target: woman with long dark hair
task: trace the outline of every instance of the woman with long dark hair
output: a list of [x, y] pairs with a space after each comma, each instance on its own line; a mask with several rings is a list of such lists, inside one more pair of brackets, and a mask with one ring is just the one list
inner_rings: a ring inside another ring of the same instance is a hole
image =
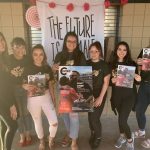
[[17, 113], [15, 105], [15, 99], [13, 91], [13, 89], [8, 71], [8, 69], [6, 65], [6, 57], [4, 56], [7, 56], [7, 46], [6, 41], [3, 34], [0, 31], [0, 138], [1, 136], [0, 143], [0, 149], [3, 150], [8, 149], [6, 150], [11, 150], [11, 147], [14, 136], [17, 128], [17, 124], [16, 120], [17, 116]]
[[[144, 49], [142, 49], [139, 55], [137, 61], [138, 66], [139, 64], [139, 69], [141, 77], [142, 78], [138, 92], [136, 108], [136, 117], [139, 129], [138, 130], [134, 132], [135, 138], [145, 138], [146, 132], [145, 128], [146, 124], [146, 115], [145, 113], [147, 109], [150, 104], [150, 70], [145, 68], [146, 69], [141, 69], [142, 66], [144, 62], [145, 61], [149, 59], [150, 59], [150, 53], [148, 57], [148, 59], [143, 58], [143, 53]], [[147, 138], [149, 139], [143, 141], [142, 144], [143, 147], [146, 148], [150, 148], [150, 138]], [[144, 50], [148, 49], [146, 50], [150, 49], [150, 45]]]
[[[59, 66], [82, 66], [86, 65], [86, 60], [84, 55], [83, 52], [80, 51], [79, 47], [79, 43], [78, 38], [76, 34], [77, 33], [72, 32], [68, 32], [65, 37], [64, 40], [63, 47], [62, 51], [57, 54], [55, 58], [53, 68], [54, 72], [57, 72], [59, 68]], [[79, 130], [79, 118], [78, 113], [70, 112], [72, 113], [65, 113], [61, 116], [63, 116], [64, 123], [67, 130], [67, 136], [65, 136], [62, 142], [62, 146], [65, 147], [69, 146], [71, 143], [71, 146], [72, 150], [77, 150], [78, 148], [77, 141]]]
[[[114, 51], [113, 60], [111, 63], [112, 76], [111, 80], [112, 84], [112, 98], [111, 96], [112, 109], [116, 112], [117, 110], [118, 115], [118, 119], [120, 134], [120, 136], [117, 141], [115, 145], [116, 148], [121, 148], [122, 144], [126, 142], [127, 140], [126, 149], [129, 150], [134, 150], [134, 139], [131, 134], [130, 128], [127, 122], [128, 120], [129, 115], [131, 111], [134, 106], [136, 97], [136, 87], [134, 82], [133, 87], [134, 88], [131, 88], [116, 86], [117, 78], [117, 71], [118, 65], [132, 66], [137, 67], [135, 62], [132, 59], [130, 53], [129, 45], [126, 42], [122, 41], [117, 44]], [[137, 74], [135, 74], [134, 78], [136, 81], [140, 81], [141, 79], [141, 77]]]
[[69, 32], [65, 35], [62, 51], [57, 54], [54, 61], [54, 67], [53, 65], [54, 70], [58, 70], [59, 64], [60, 66], [65, 65], [70, 65], [79, 66], [84, 65], [86, 64], [86, 60], [84, 55], [79, 48], [79, 44], [78, 37], [75, 32]]
[[28, 91], [27, 92], [28, 96], [27, 103], [27, 107], [33, 119], [37, 135], [40, 141], [39, 148], [39, 150], [45, 150], [44, 131], [43, 132], [42, 117], [42, 110], [46, 116], [49, 123], [49, 146], [50, 150], [53, 147], [54, 143], [54, 138], [56, 134], [58, 125], [58, 123], [55, 108], [55, 99], [53, 87], [53, 79], [54, 79], [51, 67], [47, 64], [47, 58], [44, 49], [42, 45], [38, 44], [38, 45], [33, 46], [31, 56], [32, 54], [32, 63], [26, 69], [24, 74], [25, 78], [24, 77], [26, 83], [23, 84], [23, 88]]

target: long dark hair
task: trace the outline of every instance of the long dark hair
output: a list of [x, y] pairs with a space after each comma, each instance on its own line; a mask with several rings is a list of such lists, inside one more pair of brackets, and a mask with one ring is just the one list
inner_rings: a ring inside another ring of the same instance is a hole
[[0, 67], [6, 70], [8, 70], [7, 64], [8, 62], [8, 48], [6, 40], [2, 32], [0, 32], [0, 38], [1, 36], [5, 43], [5, 51], [0, 54]]
[[115, 48], [113, 55], [113, 59], [111, 63], [111, 64], [114, 68], [118, 61], [117, 51], [120, 45], [122, 45], [126, 47], [127, 53], [125, 57], [124, 58], [123, 62], [126, 64], [128, 64], [133, 61], [131, 57], [131, 55], [128, 43], [124, 41], [122, 41], [118, 43]]
[[8, 48], [6, 40], [2, 32], [0, 32], [0, 38], [1, 36], [5, 43], [5, 52], [4, 50], [3, 54], [8, 54]]
[[[47, 61], [47, 57], [45, 51], [44, 52], [44, 47], [40, 44], [35, 45], [32, 49], [31, 54], [31, 56], [32, 56], [35, 49], [41, 49], [44, 55], [44, 60], [43, 58], [42, 66], [47, 66], [48, 65]], [[34, 62], [33, 57], [31, 58], [32, 62]]]
[[68, 56], [68, 49], [66, 45], [68, 37], [71, 36], [75, 37], [76, 39], [77, 45], [74, 51], [73, 52], [73, 57], [75, 65], [78, 65], [79, 60], [80, 62], [81, 52], [79, 48], [79, 42], [77, 34], [74, 32], [68, 32], [65, 36], [63, 46], [62, 53], [61, 62], [59, 63], [64, 64], [65, 64], [67, 60]]

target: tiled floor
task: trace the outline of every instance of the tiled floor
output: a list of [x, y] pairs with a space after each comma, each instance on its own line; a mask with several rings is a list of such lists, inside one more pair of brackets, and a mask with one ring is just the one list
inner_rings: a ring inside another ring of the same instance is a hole
[[[100, 147], [99, 146], [98, 150], [113, 150], [117, 149], [114, 147], [115, 140], [117, 139], [119, 133], [118, 132], [117, 117], [116, 117], [113, 115], [103, 115], [101, 121], [102, 119], [103, 131], [103, 138]], [[88, 150], [92, 149], [90, 148], [88, 143], [89, 135], [89, 133], [90, 135], [88, 126], [87, 113], [86, 115], [85, 113], [80, 115], [80, 124], [79, 143], [79, 150]], [[65, 129], [62, 121], [60, 117], [59, 119], [59, 126], [56, 138], [56, 146], [52, 149], [57, 150], [70, 150], [70, 148], [62, 148], [60, 145], [60, 141], [63, 136], [65, 133]], [[32, 146], [29, 146], [25, 148], [21, 148], [16, 145], [18, 144], [16, 144], [19, 138], [18, 134], [17, 132], [13, 143], [13, 150], [38, 150], [38, 141], [35, 135], [34, 138], [34, 142]], [[130, 125], [132, 130], [133, 130], [137, 129], [137, 125], [136, 120], [134, 115], [131, 115], [129, 122]], [[142, 140], [136, 139], [135, 142], [135, 150], [144, 150], [144, 148], [142, 148], [140, 144]], [[147, 136], [150, 137], [150, 116], [148, 116], [147, 119]], [[44, 118], [44, 125], [47, 133], [48, 128], [47, 123]], [[119, 150], [125, 150], [125, 146], [124, 146]], [[48, 148], [46, 149], [48, 150]]]
[[[101, 123], [102, 121], [103, 133], [103, 138], [100, 147], [97, 149], [100, 150], [115, 150], [114, 144], [119, 135], [117, 117], [112, 112], [110, 104], [111, 87], [109, 87], [108, 92], [107, 99], [104, 110], [102, 116]], [[88, 140], [90, 135], [87, 117], [87, 114], [85, 113], [80, 113], [80, 123], [79, 142], [79, 150], [90, 150], [91, 148], [89, 147]], [[70, 148], [63, 148], [60, 146], [60, 142], [62, 138], [65, 133], [65, 128], [62, 120], [60, 116], [58, 116], [59, 118], [59, 124], [58, 131], [56, 137], [56, 145], [54, 148], [54, 150], [70, 150]], [[38, 141], [34, 131], [33, 130], [34, 138], [34, 142], [32, 146], [24, 147], [26, 148], [21, 148], [17, 146], [17, 143], [19, 139], [19, 135], [17, 132], [13, 143], [13, 150], [38, 150]], [[132, 131], [136, 130], [137, 128], [137, 124], [136, 120], [135, 115], [134, 113], [131, 113], [130, 117], [128, 122], [130, 126]], [[146, 128], [147, 132], [147, 136], [150, 137], [150, 106], [147, 112], [147, 124]], [[143, 150], [145, 149], [140, 146], [142, 140], [136, 139], [135, 142], [135, 150]], [[48, 124], [46, 120], [47, 119], [43, 119], [43, 123], [45, 131], [48, 135]], [[125, 150], [125, 146], [124, 146], [119, 150]], [[58, 95], [58, 93], [55, 94]]]

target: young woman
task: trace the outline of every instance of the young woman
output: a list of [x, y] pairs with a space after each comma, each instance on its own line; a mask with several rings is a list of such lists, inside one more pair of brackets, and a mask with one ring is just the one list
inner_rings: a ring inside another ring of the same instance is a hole
[[100, 119], [104, 106], [106, 98], [106, 92], [109, 85], [110, 75], [110, 71], [108, 65], [106, 64], [102, 58], [103, 57], [102, 52], [102, 48], [100, 42], [94, 42], [94, 43], [90, 45], [89, 50], [90, 60], [87, 61], [87, 65], [92, 66], [93, 74], [93, 95], [95, 100], [94, 101], [94, 111], [88, 113], [89, 126], [91, 131], [91, 136], [89, 142], [89, 143], [92, 148], [97, 148], [99, 145], [101, 141], [101, 135], [102, 129]]
[[0, 138], [0, 149], [3, 150], [8, 149], [6, 150], [11, 150], [11, 147], [14, 136], [17, 129], [17, 124], [16, 120], [17, 116], [17, 113], [15, 105], [15, 99], [13, 91], [12, 83], [10, 79], [10, 78], [6, 64], [6, 60], [5, 58], [7, 51], [7, 46], [6, 41], [2, 33], [0, 31]]
[[24, 40], [20, 37], [16, 37], [12, 40], [11, 45], [13, 52], [13, 53], [14, 54], [10, 55], [8, 65], [10, 72], [12, 80], [13, 80], [14, 90], [16, 101], [18, 108], [18, 110], [19, 116], [17, 120], [18, 124], [18, 130], [20, 135], [20, 139], [18, 143], [18, 145], [22, 147], [25, 146], [32, 144], [31, 134], [30, 134], [32, 127], [32, 119], [30, 114], [28, 110], [27, 109], [27, 96], [26, 92], [22, 87], [22, 81], [24, 69], [30, 64], [29, 59], [26, 54], [26, 44]]
[[[68, 32], [65, 37], [62, 51], [57, 54], [55, 58], [53, 68], [54, 72], [55, 72], [59, 69], [59, 65], [61, 66], [65, 65], [69, 66], [70, 65], [77, 66], [86, 65], [86, 60], [84, 54], [79, 50], [78, 39], [77, 35], [73, 32]], [[67, 136], [65, 136], [62, 142], [62, 146], [65, 147], [69, 145], [70, 143], [70, 137], [72, 140], [72, 145], [71, 143], [72, 150], [77, 150], [78, 148], [77, 141], [79, 129], [79, 122], [78, 113], [72, 113], [73, 112], [69, 113], [63, 114], [63, 118], [67, 131]]]
[[28, 83], [22, 85], [25, 90], [27, 90], [28, 96], [27, 107], [29, 111], [30, 112], [34, 122], [36, 132], [39, 139], [40, 139], [39, 150], [44, 150], [45, 148], [44, 136], [42, 122], [41, 114], [42, 112], [43, 111], [47, 118], [49, 123], [49, 133], [50, 131], [49, 140], [49, 149], [50, 147], [50, 150], [54, 143], [54, 138], [56, 134], [57, 130], [58, 123], [56, 114], [54, 106], [55, 104], [55, 98], [52, 83], [54, 78], [53, 77], [52, 71], [50, 67], [47, 63], [46, 60], [46, 56], [42, 45], [37, 45], [33, 47], [32, 52], [32, 58], [33, 64], [30, 65], [25, 71], [25, 76], [27, 79]]
[[[120, 134], [120, 136], [117, 141], [115, 145], [116, 148], [121, 148], [122, 144], [126, 142], [126, 138], [127, 140], [126, 149], [129, 150], [134, 150], [134, 140], [131, 134], [130, 128], [127, 122], [128, 120], [129, 115], [131, 111], [134, 106], [136, 97], [136, 88], [135, 84], [133, 84], [133, 88], [120, 87], [115, 85], [117, 81], [117, 77], [116, 72], [118, 65], [135, 66], [136, 68], [136, 65], [134, 61], [131, 58], [129, 47], [129, 45], [125, 42], [123, 41], [118, 43], [114, 51], [113, 60], [111, 63], [112, 77], [111, 81], [112, 83], [112, 95], [111, 99], [112, 107], [113, 110], [117, 110], [118, 115], [118, 119]], [[137, 74], [135, 74], [134, 78], [136, 81], [140, 81], [141, 79], [141, 77]]]
[[[140, 69], [141, 79], [142, 78], [138, 92], [137, 102], [136, 107], [136, 116], [138, 124], [139, 129], [134, 133], [136, 139], [137, 138], [144, 138], [146, 133], [145, 129], [146, 123], [146, 117], [145, 113], [150, 103], [150, 71], [148, 70], [142, 70]], [[138, 58], [137, 63], [139, 66], [141, 69], [141, 67], [143, 63], [143, 57], [142, 59], [143, 54], [143, 50], [142, 50], [139, 55]], [[142, 142], [142, 146], [146, 148], [150, 148], [150, 138]], [[150, 44], [149, 46], [146, 48], [150, 48]]]

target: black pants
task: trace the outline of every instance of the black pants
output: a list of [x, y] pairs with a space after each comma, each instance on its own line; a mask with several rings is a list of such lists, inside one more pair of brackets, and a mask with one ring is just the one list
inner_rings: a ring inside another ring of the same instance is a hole
[[15, 133], [17, 129], [17, 121], [12, 120], [10, 116], [9, 109], [7, 113], [6, 114], [6, 109], [5, 112], [3, 111], [0, 112], [0, 138], [1, 142], [0, 146], [2, 147], [1, 150], [11, 150], [12, 143]]
[[136, 116], [139, 128], [139, 129], [144, 130], [145, 128], [146, 122], [146, 118], [145, 113], [150, 103], [150, 83], [142, 83], [140, 86], [138, 93], [138, 99], [136, 107]]
[[128, 140], [129, 139], [131, 138], [131, 133], [130, 128], [127, 122], [128, 120], [129, 115], [134, 105], [135, 101], [135, 95], [134, 93], [127, 90], [126, 91], [124, 90], [125, 91], [120, 91], [115, 97], [117, 101], [117, 107], [116, 107], [118, 114], [118, 119], [119, 129], [121, 134], [125, 134]]
[[94, 112], [90, 112], [88, 113], [88, 117], [89, 125], [91, 132], [94, 132], [96, 138], [101, 138], [102, 130], [102, 126], [100, 120], [101, 115], [103, 111], [105, 103], [105, 101], [104, 99], [101, 105], [102, 106], [96, 107], [94, 108]]

